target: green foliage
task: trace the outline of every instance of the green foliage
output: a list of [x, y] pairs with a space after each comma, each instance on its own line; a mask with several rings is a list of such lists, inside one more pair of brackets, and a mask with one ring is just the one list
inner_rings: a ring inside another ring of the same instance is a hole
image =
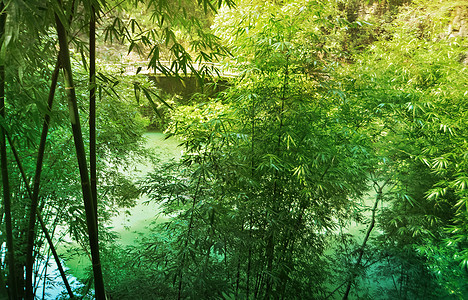
[[[304, 62], [303, 57], [313, 52], [314, 46], [297, 37], [307, 35], [299, 19], [294, 19], [297, 7], [285, 4], [282, 18], [271, 15], [264, 26], [260, 24], [254, 37], [245, 38], [246, 51], [253, 49], [245, 74], [219, 99], [191, 106], [179, 106], [172, 115], [171, 131], [182, 138], [186, 151], [182, 159], [182, 169], [178, 170], [179, 177], [165, 176], [159, 169], [144, 186], [144, 191], [161, 204], [163, 212], [173, 217], [162, 232], [171, 248], [164, 251], [152, 248], [147, 255], [162, 255], [160, 260], [167, 262], [163, 269], [173, 281], [173, 292], [186, 297], [219, 298], [218, 291], [223, 291], [227, 296], [265, 298], [275, 295], [302, 298], [314, 298], [325, 293], [323, 284], [326, 274], [322, 255], [326, 241], [326, 236], [336, 230], [335, 218], [349, 218], [350, 198], [359, 198], [365, 187], [371, 154], [364, 136], [356, 132], [350, 124], [342, 121], [339, 92], [331, 88], [332, 82], [325, 84], [322, 77], [326, 70], [322, 62], [311, 60]], [[147, 247], [158, 242], [149, 239]], [[304, 11], [303, 20], [310, 16]], [[308, 73], [312, 67], [317, 71]]]
[[[105, 40], [111, 42], [115, 40], [128, 45], [128, 53], [133, 51], [150, 60], [149, 66], [167, 75], [173, 75], [179, 78], [182, 73], [186, 76], [189, 72], [201, 80], [205, 77], [217, 73], [214, 67], [205, 66], [198, 71], [193, 64], [216, 61], [227, 53], [217, 38], [207, 28], [208, 19], [205, 14], [213, 12], [223, 4], [230, 6], [234, 5], [231, 0], [223, 1], [213, 1], [209, 0], [197, 1], [133, 1], [134, 7], [122, 6], [114, 18], [106, 18], [107, 23], [104, 32]], [[128, 13], [140, 14], [143, 9], [146, 13], [143, 18], [127, 18]], [[165, 65], [161, 60], [168, 60], [173, 63], [169, 66]]]
[[[83, 130], [87, 130], [89, 88], [87, 27], [93, 10], [99, 15], [102, 59], [97, 76], [97, 114], [100, 240], [107, 243], [102, 253], [108, 293], [114, 298], [192, 299], [313, 299], [339, 296], [346, 285], [353, 286], [350, 296], [371, 298], [382, 297], [405, 299], [463, 298], [467, 291], [468, 182], [466, 37], [457, 36], [455, 14], [467, 7], [463, 1], [341, 1], [237, 1], [235, 9], [231, 0], [171, 1], [23, 1], [6, 2], [8, 17], [0, 54], [0, 65], [6, 67], [6, 117], [0, 120], [16, 147], [28, 177], [32, 178], [44, 115], [49, 113], [45, 100], [51, 89], [49, 81], [58, 54], [54, 23], [61, 21], [71, 42], [74, 85]], [[52, 112], [40, 192], [39, 210], [50, 228], [62, 228], [53, 235], [57, 241], [65, 231], [88, 254], [88, 228], [81, 199], [81, 184], [75, 159], [65, 97], [71, 86], [59, 82]], [[218, 73], [214, 65], [206, 64], [198, 71], [194, 65], [223, 60], [238, 76], [230, 81], [230, 87], [216, 96], [199, 94], [181, 103], [165, 96], [150, 80], [127, 75], [104, 64], [109, 60], [136, 60], [134, 52], [150, 60], [149, 66], [178, 79], [193, 74], [201, 87], [207, 78]], [[120, 173], [143, 156], [141, 136], [150, 123], [146, 107], [165, 120], [170, 119], [168, 133], [179, 137], [185, 152], [180, 160], [159, 167], [138, 185]], [[142, 235], [138, 244], [126, 247], [111, 242], [116, 237], [102, 226], [121, 208], [134, 206], [141, 193], [160, 204], [160, 213], [170, 218], [167, 223], [151, 225], [148, 234]], [[10, 149], [8, 153], [15, 245], [17, 273], [23, 274], [25, 246], [30, 201]], [[370, 219], [364, 202], [370, 181], [381, 187]], [[38, 269], [47, 258], [43, 235], [38, 232], [34, 243]], [[0, 294], [11, 288], [7, 258], [0, 265]], [[364, 244], [358, 239], [364, 235], [350, 225], [353, 220], [368, 229]], [[128, 58], [110, 53], [109, 49], [123, 49]], [[24, 283], [21, 275], [16, 280], [21, 297]], [[377, 288], [365, 283], [382, 281]], [[87, 147], [89, 142], [86, 134], [81, 137]], [[6, 239], [1, 229], [0, 244]], [[169, 67], [161, 60], [171, 60]]]
[[[428, 16], [434, 7], [430, 6], [416, 13], [415, 6], [404, 9], [389, 29], [390, 37], [373, 44], [366, 53], [355, 55], [356, 64], [345, 66], [341, 71], [348, 92], [350, 109], [359, 111], [368, 116], [365, 123], [379, 153], [394, 165], [392, 172], [397, 189], [390, 206], [382, 210], [380, 225], [384, 232], [382, 250], [388, 251], [392, 245], [406, 249], [405, 271], [418, 270], [422, 264], [446, 293], [462, 297], [466, 292], [460, 282], [466, 276], [456, 263], [465, 259], [458, 246], [464, 243], [463, 223], [464, 199], [466, 190], [464, 186], [466, 155], [466, 95], [466, 64], [459, 58], [465, 55], [464, 39], [443, 36], [443, 31], [448, 24], [447, 20]], [[444, 254], [449, 266], [438, 269], [435, 256]], [[457, 275], [437, 276], [446, 268], [450, 268]], [[401, 254], [397, 250], [392, 256], [401, 260]], [[457, 7], [455, 3], [445, 13]], [[422, 254], [422, 260], [415, 257]], [[414, 26], [406, 26], [410, 22]]]
[[[442, 295], [461, 298], [466, 292], [466, 250], [466, 151], [466, 53], [465, 39], [444, 36], [451, 13], [460, 3], [444, 3], [443, 9], [436, 14], [426, 0], [402, 7], [405, 1], [389, 2], [388, 6], [372, 2], [375, 12], [362, 1], [257, 3], [240, 1], [235, 11], [224, 7], [213, 21], [213, 28], [233, 54], [230, 64], [241, 72], [232, 87], [217, 98], [193, 105], [179, 106], [173, 112], [169, 131], [181, 138], [186, 149], [180, 166], [156, 171], [142, 186], [143, 191], [161, 204], [162, 213], [172, 216], [170, 223], [156, 229], [134, 253], [143, 253], [145, 267], [156, 261], [151, 274], [165, 274], [164, 287], [156, 287], [154, 291], [167, 291], [167, 297], [238, 298], [263, 298], [278, 297], [308, 299], [336, 295], [342, 292], [344, 284], [352, 281], [356, 289], [350, 294], [359, 297], [436, 298]], [[376, 208], [379, 233], [374, 230], [367, 245], [360, 245], [345, 228], [349, 221], [366, 222], [357, 203], [367, 188], [369, 177], [377, 183], [386, 182], [392, 187], [384, 191], [382, 208]], [[376, 277], [383, 282], [378, 288], [366, 286], [366, 279], [375, 283]], [[330, 243], [337, 252], [331, 257], [325, 256]], [[362, 263], [355, 263], [359, 253], [363, 258]]]

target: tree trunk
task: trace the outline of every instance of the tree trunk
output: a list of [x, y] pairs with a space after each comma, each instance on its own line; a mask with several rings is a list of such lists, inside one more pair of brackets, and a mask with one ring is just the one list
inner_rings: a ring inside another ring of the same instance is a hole
[[65, 88], [68, 100], [70, 117], [73, 134], [76, 153], [80, 174], [83, 198], [86, 216], [93, 269], [96, 299], [101, 300], [105, 300], [105, 292], [100, 260], [99, 253], [98, 231], [95, 210], [95, 206], [92, 194], [87, 166], [86, 152], [85, 151], [78, 111], [77, 101], [75, 92], [70, 59], [70, 55], [68, 47], [68, 38], [66, 30], [59, 17], [55, 14], [56, 26], [60, 48], [60, 57], [63, 69], [65, 84]]

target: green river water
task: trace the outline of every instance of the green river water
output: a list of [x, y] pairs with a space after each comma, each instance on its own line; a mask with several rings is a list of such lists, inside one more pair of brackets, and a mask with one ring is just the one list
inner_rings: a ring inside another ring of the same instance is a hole
[[[137, 201], [136, 205], [131, 208], [121, 209], [119, 215], [113, 217], [106, 226], [119, 237], [115, 241], [125, 246], [135, 244], [141, 235], [148, 231], [148, 225], [160, 222], [164, 222], [168, 219], [159, 215], [159, 205], [153, 202], [148, 202], [148, 196], [142, 196]], [[170, 138], [166, 139], [166, 135], [160, 132], [148, 132], [143, 135], [146, 140], [145, 147], [159, 158], [161, 163], [167, 162], [172, 159], [179, 159], [181, 155], [181, 150], [178, 139]], [[79, 247], [76, 243], [61, 243], [58, 249], [60, 253], [65, 259], [65, 264], [71, 274], [77, 278], [86, 278], [90, 270], [91, 263], [87, 255], [76, 254]], [[122, 173], [130, 179], [135, 180], [143, 177], [154, 168], [153, 163], [149, 160], [135, 162], [132, 167]]]

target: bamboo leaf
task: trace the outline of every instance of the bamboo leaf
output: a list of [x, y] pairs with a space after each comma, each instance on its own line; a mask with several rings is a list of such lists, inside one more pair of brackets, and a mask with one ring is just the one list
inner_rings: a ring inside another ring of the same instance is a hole
[[139, 82], [134, 82], [134, 92], [135, 98], [137, 102], [138, 106], [140, 103], [140, 89], [141, 91]]
[[157, 97], [159, 101], [160, 101], [169, 108], [172, 109], [174, 108], [169, 104], [161, 97], [159, 95], [152, 91], [152, 94], [156, 97]]
[[159, 111], [158, 110], [157, 106], [153, 100], [150, 94], [146, 88], [144, 88], [140, 89], [142, 90], [148, 100], [150, 104], [150, 105], [159, 117], [162, 118], [162, 117]]

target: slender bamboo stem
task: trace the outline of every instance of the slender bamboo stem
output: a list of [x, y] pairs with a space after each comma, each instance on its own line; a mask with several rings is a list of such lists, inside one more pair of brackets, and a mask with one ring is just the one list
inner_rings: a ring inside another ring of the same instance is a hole
[[87, 223], [93, 270], [95, 290], [95, 295], [97, 300], [105, 300], [105, 291], [100, 259], [99, 252], [98, 230], [95, 212], [94, 208], [95, 206], [92, 194], [87, 166], [87, 162], [78, 110], [77, 100], [75, 91], [68, 46], [68, 36], [64, 26], [59, 17], [55, 14], [57, 32], [59, 41], [61, 58], [66, 91], [68, 100], [70, 117], [76, 153], [80, 174], [82, 191]]
[[[0, 298], [3, 297], [7, 297], [8, 293], [7, 289], [7, 285], [4, 280], [6, 278], [4, 275], [4, 271], [0, 266]], [[0, 224], [3, 224], [4, 210], [4, 205], [0, 206]], [[3, 244], [4, 242], [3, 234], [0, 234], [0, 244]]]
[[[266, 246], [267, 270], [268, 274], [266, 280], [265, 300], [269, 300], [271, 296], [273, 287], [273, 280], [272, 276], [273, 268], [273, 264], [275, 253], [275, 228], [270, 228]], [[284, 113], [286, 98], [286, 94], [288, 89], [289, 75], [289, 56], [287, 56], [286, 59], [281, 99], [281, 106], [279, 112], [279, 122], [277, 148], [276, 150], [279, 155], [280, 150], [283, 127], [284, 127]], [[278, 170], [276, 170], [274, 185], [273, 190], [273, 205], [272, 209], [274, 214], [276, 214], [278, 210], [279, 201], [278, 200], [279, 195], [281, 192], [278, 186], [279, 177], [278, 174]]]
[[91, 4], [91, 15], [89, 27], [89, 53], [90, 57], [89, 80], [90, 95], [89, 114], [90, 158], [90, 172], [91, 190], [94, 201], [94, 210], [96, 217], [96, 222], [98, 217], [97, 208], [97, 174], [96, 151], [96, 35], [96, 12], [93, 4]]
[[364, 250], [366, 246], [371, 233], [375, 226], [375, 217], [378, 204], [382, 198], [382, 192], [384, 187], [388, 183], [389, 179], [380, 187], [377, 182], [374, 182], [374, 186], [376, 186], [376, 193], [377, 193], [375, 202], [372, 210], [371, 223], [370, 223], [363, 241], [359, 249], [359, 253], [358, 258], [355, 264], [353, 273], [351, 275], [347, 283], [347, 287], [343, 296], [343, 300], [347, 300], [352, 286], [357, 276], [356, 269], [361, 266], [362, 258], [363, 258]]
[[[3, 190], [3, 199], [4, 215], [6, 231], [6, 235], [8, 254], [9, 276], [8, 275], [9, 285], [9, 291], [10, 299], [18, 299], [18, 293], [16, 281], [16, 273], [15, 266], [16, 262], [15, 257], [15, 250], [13, 238], [13, 230], [11, 210], [11, 194], [8, 173], [8, 166], [5, 135], [5, 130], [2, 126], [0, 129], [0, 155]], [[0, 65], [0, 113], [1, 117], [5, 118], [5, 61], [2, 61]], [[3, 2], [0, 5], [0, 42], [2, 42], [5, 35], [6, 13], [4, 10], [5, 6]]]
[[[34, 293], [32, 289], [32, 272], [34, 261], [33, 250], [35, 238], [35, 233], [36, 213], [41, 224], [42, 229], [49, 243], [49, 246], [55, 251], [52, 241], [47, 231], [47, 229], [37, 209], [38, 207], [39, 192], [44, 155], [50, 121], [50, 116], [54, 99], [61, 64], [60, 63], [60, 54], [57, 59], [55, 67], [51, 77], [51, 84], [48, 97], [47, 106], [47, 112], [44, 119], [37, 159], [32, 196], [29, 190], [31, 203], [27, 236], [26, 261], [25, 271], [26, 275], [25, 286], [26, 284], [26, 290], [25, 299], [30, 300], [34, 298]], [[57, 256], [54, 255], [56, 262], [68, 291], [69, 295], [74, 298], [63, 271], [60, 261]], [[73, 17], [74, 5], [74, 0], [72, 6], [72, 12], [69, 19], [70, 24]], [[27, 184], [26, 178], [24, 178], [25, 183]], [[11, 140], [9, 144], [13, 146]], [[19, 159], [17, 159], [18, 165], [19, 163]]]
[[[43, 161], [45, 153], [45, 148], [48, 132], [50, 120], [50, 115], [55, 94], [58, 77], [60, 69], [60, 62], [58, 58], [55, 67], [51, 77], [51, 84], [50, 86], [47, 104], [47, 112], [44, 118], [36, 165], [34, 180], [34, 184], [32, 194], [30, 193], [31, 202], [29, 220], [29, 224], [27, 234], [26, 265], [26, 291], [25, 298], [29, 300], [34, 298], [34, 295], [32, 287], [32, 272], [34, 261], [33, 251], [35, 238], [35, 228], [37, 209], [39, 201], [39, 196], [40, 180], [42, 171]], [[28, 182], [26, 178], [24, 178], [25, 183], [28, 187]], [[20, 164], [18, 158], [17, 160], [18, 165]], [[11, 147], [13, 147], [12, 143], [10, 142]]]
[[[35, 213], [40, 224], [42, 230], [45, 236], [51, 250], [65, 286], [69, 295], [73, 300], [74, 296], [67, 279], [64, 271], [59, 257], [57, 253], [51, 237], [43, 220], [38, 210], [36, 208]], [[11, 138], [7, 133], [8, 142], [9, 140], [10, 147], [14, 155], [18, 168], [19, 169], [27, 191], [29, 197], [32, 199], [35, 197], [29, 185], [24, 169], [22, 165], [18, 154], [12, 142]], [[33, 297], [29, 299], [34, 299], [34, 294], [32, 290], [32, 284], [30, 293], [31, 293]], [[28, 289], [26, 289], [26, 293], [25, 297], [28, 297]], [[33, 242], [34, 245], [34, 239]]]
[[237, 264], [236, 281], [235, 298], [235, 300], [239, 299], [238, 298], [239, 293], [240, 279], [240, 269], [241, 265], [240, 258], [240, 253], [237, 258]]
[[[252, 97], [251, 116], [251, 150], [250, 148], [251, 154], [251, 179], [254, 180], [255, 170], [255, 159], [254, 161], [255, 153], [255, 149], [256, 143], [255, 145], [256, 132], [255, 128], [256, 124], [255, 119], [256, 121], [256, 96]], [[246, 299], [249, 300], [250, 296], [251, 267], [252, 261], [252, 216], [250, 211], [248, 214], [249, 229], [248, 250], [248, 255], [246, 277]]]
[[[187, 237], [183, 249], [187, 249], [189, 240], [193, 229], [194, 218], [196, 202], [198, 198], [198, 194], [200, 186], [200, 176], [197, 180], [197, 183], [195, 193], [193, 198], [191, 214], [187, 233]], [[184, 276], [183, 270], [185, 263], [186, 256], [185, 252], [184, 252], [181, 263], [180, 271], [180, 275], [178, 289], [178, 295], [177, 299], [179, 300], [182, 299], [183, 281], [183, 274]]]

